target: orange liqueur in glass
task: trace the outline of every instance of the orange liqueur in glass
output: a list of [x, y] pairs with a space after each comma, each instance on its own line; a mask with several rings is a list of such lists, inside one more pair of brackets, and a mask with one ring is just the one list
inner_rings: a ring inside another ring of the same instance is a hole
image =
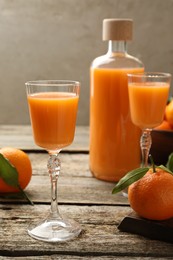
[[37, 145], [46, 149], [50, 150], [59, 149], [72, 143], [74, 135], [75, 126], [78, 103], [78, 97], [71, 93], [59, 93], [53, 92], [51, 93], [38, 93], [28, 96], [28, 101], [30, 110], [31, 120], [33, 128], [34, 138]]

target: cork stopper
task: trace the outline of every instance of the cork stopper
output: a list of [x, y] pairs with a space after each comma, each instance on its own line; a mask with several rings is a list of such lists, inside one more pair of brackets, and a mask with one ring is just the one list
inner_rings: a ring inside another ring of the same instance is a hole
[[103, 41], [113, 40], [120, 41], [128, 41], [132, 40], [132, 34], [133, 20], [131, 19], [104, 19], [103, 22], [103, 32], [102, 37]]

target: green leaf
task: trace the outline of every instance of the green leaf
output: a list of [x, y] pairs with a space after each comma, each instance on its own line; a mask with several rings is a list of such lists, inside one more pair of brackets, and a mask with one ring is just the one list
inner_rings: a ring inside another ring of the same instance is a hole
[[6, 184], [13, 187], [18, 188], [18, 189], [24, 197], [28, 200], [31, 205], [34, 205], [32, 201], [31, 201], [27, 195], [20, 186], [18, 178], [18, 173], [15, 167], [11, 164], [7, 158], [5, 158], [0, 152], [0, 178], [2, 178]]
[[173, 171], [173, 153], [171, 153], [168, 158], [168, 160], [166, 166], [169, 170], [171, 170], [172, 173]]
[[170, 96], [167, 101], [167, 105], [168, 104], [172, 101], [173, 97], [171, 96]]
[[156, 167], [159, 168], [165, 171], [166, 172], [167, 172], [173, 175], [173, 172], [169, 169], [163, 165], [158, 166]]
[[19, 183], [18, 182], [18, 173], [15, 167], [11, 165], [11, 164], [1, 153], [0, 155], [0, 176], [4, 181], [4, 182], [10, 186], [12, 186], [17, 188]]
[[134, 182], [138, 180], [144, 176], [149, 169], [148, 167], [144, 168], [138, 168], [129, 172], [122, 178], [120, 180], [113, 189], [112, 191], [112, 195], [113, 194], [117, 193], [121, 191], [127, 187]]
[[21, 193], [29, 202], [33, 207], [34, 204], [23, 190], [20, 186], [19, 184], [18, 187]]

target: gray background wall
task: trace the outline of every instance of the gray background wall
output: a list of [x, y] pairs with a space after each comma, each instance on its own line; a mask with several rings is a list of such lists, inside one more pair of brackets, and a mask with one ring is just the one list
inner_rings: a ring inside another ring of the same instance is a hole
[[89, 69], [91, 61], [96, 57], [106, 52], [107, 48], [107, 44], [101, 40], [102, 28], [102, 20], [105, 18], [132, 18], [134, 21], [134, 41], [128, 46], [129, 53], [138, 57], [144, 62], [147, 71], [163, 71], [173, 73], [173, 0], [83, 0], [0, 0], [0, 124], [28, 124], [29, 120], [25, 89], [24, 83], [29, 80], [48, 79], [68, 79], [79, 80], [82, 85], [78, 117], [78, 124], [86, 126], [89, 122]]

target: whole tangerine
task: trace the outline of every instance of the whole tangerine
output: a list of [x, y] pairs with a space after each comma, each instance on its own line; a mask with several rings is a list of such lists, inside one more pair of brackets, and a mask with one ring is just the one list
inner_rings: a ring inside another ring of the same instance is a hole
[[173, 217], [173, 175], [159, 168], [156, 168], [156, 172], [153, 173], [153, 170], [151, 169], [140, 179], [129, 186], [128, 193], [128, 197], [131, 208], [140, 216], [147, 219], [154, 220], [165, 220]]
[[[31, 179], [32, 173], [32, 168], [30, 159], [28, 155], [23, 151], [22, 150], [10, 147], [5, 147], [0, 149], [0, 153], [7, 159], [8, 159], [11, 164], [15, 167], [18, 173], [18, 179], [20, 187], [24, 190], [29, 183]], [[19, 192], [19, 189], [12, 186], [7, 185], [1, 177], [0, 179], [0, 193], [17, 192]]]

